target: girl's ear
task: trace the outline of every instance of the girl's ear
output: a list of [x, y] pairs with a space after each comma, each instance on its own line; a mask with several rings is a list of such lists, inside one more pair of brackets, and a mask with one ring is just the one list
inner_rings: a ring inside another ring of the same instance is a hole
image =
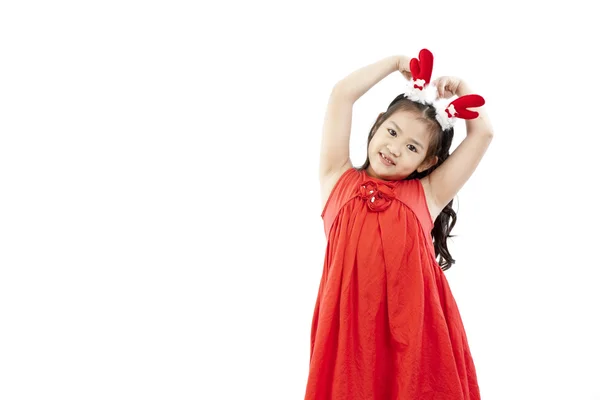
[[436, 165], [438, 161], [438, 157], [437, 156], [433, 156], [423, 161], [423, 163], [418, 167], [417, 172], [419, 172], [420, 173]]

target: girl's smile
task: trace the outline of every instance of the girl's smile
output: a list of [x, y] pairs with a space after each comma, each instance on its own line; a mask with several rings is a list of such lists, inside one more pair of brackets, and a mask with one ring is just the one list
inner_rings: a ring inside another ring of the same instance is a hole
[[380, 151], [379, 155], [380, 161], [386, 166], [394, 166], [395, 164], [391, 159], [387, 157], [382, 153]]

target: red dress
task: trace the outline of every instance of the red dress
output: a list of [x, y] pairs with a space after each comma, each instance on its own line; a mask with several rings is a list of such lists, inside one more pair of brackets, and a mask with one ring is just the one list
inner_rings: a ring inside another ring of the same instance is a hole
[[323, 272], [315, 308], [311, 332], [310, 365], [305, 400], [469, 400], [480, 399], [476, 373], [460, 314], [444, 274], [436, 260], [431, 235], [433, 224], [428, 210], [422, 185], [419, 180], [399, 181], [386, 181], [368, 176], [365, 171], [350, 168], [340, 178], [334, 187], [322, 214], [327, 242]]

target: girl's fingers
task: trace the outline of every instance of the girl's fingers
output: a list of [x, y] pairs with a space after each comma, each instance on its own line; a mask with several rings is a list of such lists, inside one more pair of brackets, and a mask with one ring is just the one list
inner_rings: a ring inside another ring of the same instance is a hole
[[437, 86], [438, 92], [438, 97], [440, 98], [444, 98], [445, 94], [446, 79], [440, 79], [438, 82]]

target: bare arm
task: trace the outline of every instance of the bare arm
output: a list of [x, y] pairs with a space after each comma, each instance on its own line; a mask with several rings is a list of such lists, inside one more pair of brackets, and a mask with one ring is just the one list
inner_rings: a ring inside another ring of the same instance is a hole
[[[467, 136], [443, 164], [424, 179], [428, 186], [434, 204], [441, 211], [454, 197], [472, 175], [486, 152], [493, 138], [493, 130], [484, 106], [474, 109], [480, 114], [477, 118], [466, 121]], [[473, 92], [464, 81], [460, 81], [456, 93], [459, 97]]]
[[399, 70], [408, 70], [410, 59], [404, 56], [391, 56], [366, 66], [352, 73], [337, 83], [332, 90], [327, 108], [322, 136], [320, 163], [320, 178], [322, 183], [330, 177], [351, 164], [349, 158], [349, 146], [352, 118], [352, 111], [354, 103], [363, 95], [376, 84], [392, 73]]

